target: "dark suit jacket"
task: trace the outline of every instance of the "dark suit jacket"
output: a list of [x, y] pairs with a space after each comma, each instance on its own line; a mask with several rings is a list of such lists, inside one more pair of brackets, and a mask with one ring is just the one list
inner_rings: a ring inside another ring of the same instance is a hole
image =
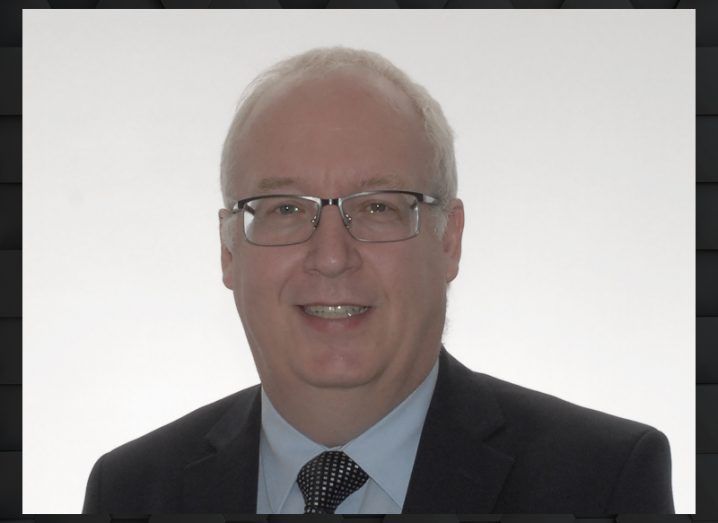
[[[651, 427], [581, 407], [467, 369], [442, 349], [437, 383], [425, 421], [403, 509], [407, 513], [571, 513], [584, 516], [636, 512], [673, 513], [669, 444], [664, 434]], [[217, 513], [256, 513], [258, 454], [260, 427], [260, 388], [256, 385], [201, 408], [173, 422], [100, 457], [89, 477], [83, 513], [169, 513], [192, 512]]]

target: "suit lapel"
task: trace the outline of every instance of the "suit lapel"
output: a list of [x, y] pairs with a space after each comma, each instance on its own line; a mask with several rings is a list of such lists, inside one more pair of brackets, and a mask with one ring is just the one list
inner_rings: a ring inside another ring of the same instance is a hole
[[259, 443], [261, 415], [260, 387], [256, 386], [239, 393], [233, 404], [207, 434], [203, 441], [204, 447], [198, 453], [198, 457], [184, 468], [183, 512], [216, 512], [219, 506], [224, 513], [256, 513]]
[[[437, 382], [424, 425], [403, 509], [403, 513], [491, 513], [513, 463], [513, 457], [493, 447], [487, 440], [505, 424], [500, 409], [489, 387], [475, 374], [452, 357], [442, 348]], [[184, 469], [183, 512], [214, 513], [221, 506], [224, 513], [256, 513], [259, 442], [261, 423], [260, 387], [256, 386], [239, 393], [233, 404], [206, 435], [196, 457]]]
[[438, 379], [423, 429], [403, 509], [403, 513], [491, 513], [514, 460], [513, 457], [491, 446], [486, 440], [504, 425], [504, 419], [492, 392], [479, 377], [452, 357], [442, 348], [440, 356]]

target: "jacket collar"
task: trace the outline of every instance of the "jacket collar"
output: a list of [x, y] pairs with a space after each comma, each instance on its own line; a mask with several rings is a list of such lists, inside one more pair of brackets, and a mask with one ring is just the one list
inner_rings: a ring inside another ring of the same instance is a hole
[[472, 372], [451, 356], [442, 348], [439, 358], [439, 374], [435, 390], [424, 425], [403, 510], [404, 513], [491, 513], [514, 461], [513, 457], [491, 446], [487, 440], [505, 424], [500, 408], [492, 392], [481, 375]]
[[235, 400], [220, 419], [206, 435], [197, 458], [184, 468], [183, 512], [214, 513], [220, 511], [224, 513], [256, 513], [258, 462], [261, 415], [260, 385], [238, 392]]
[[[513, 457], [491, 446], [488, 440], [501, 429], [505, 422], [499, 406], [491, 390], [480, 374], [476, 374], [462, 365], [442, 348], [439, 358], [439, 372], [436, 385], [423, 428], [402, 512], [407, 513], [491, 513], [514, 461]], [[227, 411], [206, 435], [200, 453], [184, 468], [183, 512], [215, 513], [220, 506], [223, 513], [256, 513], [258, 463], [261, 420], [260, 386], [254, 386], [239, 393]]]

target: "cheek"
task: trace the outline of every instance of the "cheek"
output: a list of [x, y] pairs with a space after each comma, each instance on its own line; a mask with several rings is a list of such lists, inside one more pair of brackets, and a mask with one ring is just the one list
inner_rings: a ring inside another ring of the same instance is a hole
[[[278, 364], [277, 360], [281, 361], [285, 359], [282, 349], [287, 343], [289, 325], [286, 319], [286, 311], [281, 299], [283, 291], [291, 277], [292, 271], [296, 270], [296, 261], [292, 261], [286, 253], [274, 252], [269, 248], [246, 249], [240, 263], [235, 266], [234, 279], [239, 283], [234, 290], [235, 303], [260, 374], [266, 375], [268, 369]], [[267, 351], [267, 347], [274, 350]]]
[[239, 283], [235, 289], [235, 295], [243, 313], [254, 315], [261, 315], [264, 309], [277, 301], [288, 278], [292, 267], [292, 262], [287, 256], [283, 256], [279, 253], [273, 253], [270, 248], [253, 248], [249, 246], [240, 252], [239, 260], [234, 269], [234, 281]]
[[377, 256], [375, 263], [380, 273], [388, 300], [400, 306], [394, 312], [400, 314], [404, 311], [414, 311], [441, 300], [446, 288], [441, 255], [435, 253], [440, 253], [440, 244], [425, 242], [418, 242], [409, 249], [388, 249]]

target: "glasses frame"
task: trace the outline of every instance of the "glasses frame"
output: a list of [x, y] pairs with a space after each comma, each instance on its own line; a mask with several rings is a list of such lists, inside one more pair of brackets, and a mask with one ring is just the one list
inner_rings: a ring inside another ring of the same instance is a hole
[[356, 193], [344, 197], [324, 198], [308, 195], [284, 194], [271, 194], [255, 196], [242, 199], [235, 202], [230, 210], [233, 215], [237, 214], [245, 210], [246, 204], [254, 200], [278, 197], [297, 198], [308, 200], [318, 205], [318, 209], [311, 221], [313, 227], [312, 231], [306, 239], [290, 243], [274, 244], [263, 244], [254, 242], [247, 237], [246, 228], [242, 227], [246, 241], [253, 245], [265, 247], [276, 247], [300, 244], [310, 240], [320, 223], [322, 211], [326, 206], [337, 206], [342, 220], [346, 229], [354, 240], [366, 243], [388, 243], [408, 240], [418, 235], [420, 231], [421, 221], [421, 213], [417, 210], [417, 219], [416, 232], [410, 236], [397, 240], [367, 240], [358, 238], [352, 233], [351, 228], [352, 217], [344, 211], [344, 202], [355, 198], [385, 193], [404, 194], [413, 196], [417, 199], [417, 203], [424, 203], [431, 206], [438, 206], [442, 201], [437, 197], [415, 191], [397, 190], [375, 190]]

